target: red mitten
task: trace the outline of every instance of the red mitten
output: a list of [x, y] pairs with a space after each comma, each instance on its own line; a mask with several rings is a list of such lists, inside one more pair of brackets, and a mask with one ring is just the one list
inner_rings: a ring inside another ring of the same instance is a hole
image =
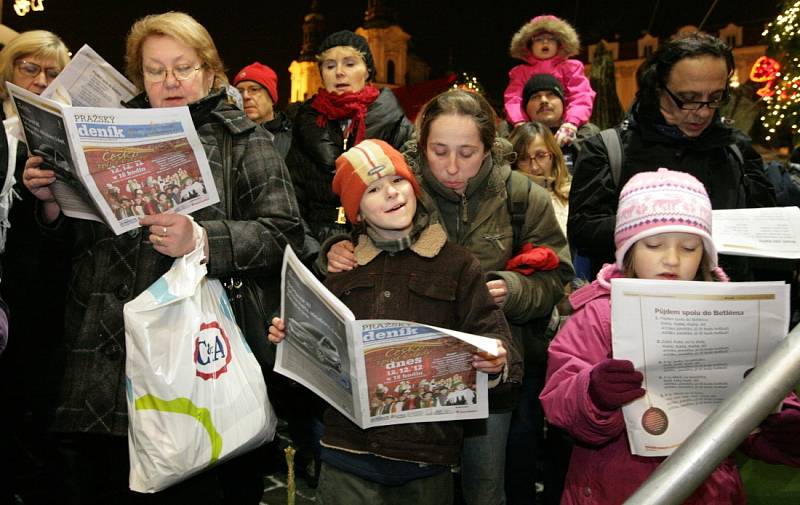
[[589, 394], [592, 401], [601, 411], [613, 411], [634, 400], [644, 395], [645, 391], [641, 386], [643, 379], [642, 373], [635, 370], [631, 361], [607, 358], [593, 366], [590, 373]]
[[552, 270], [559, 266], [559, 258], [553, 250], [543, 246], [535, 246], [530, 243], [525, 243], [521, 248], [519, 253], [515, 256], [508, 260], [505, 266], [505, 270], [518, 272], [524, 275], [530, 275], [539, 270]]

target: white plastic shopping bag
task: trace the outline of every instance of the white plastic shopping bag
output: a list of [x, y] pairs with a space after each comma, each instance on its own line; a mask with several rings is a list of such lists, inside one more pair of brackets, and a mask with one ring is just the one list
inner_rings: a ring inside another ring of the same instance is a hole
[[156, 492], [187, 478], [235, 455], [243, 453], [274, 437], [276, 417], [270, 403], [260, 367], [237, 326], [224, 289], [218, 279], [208, 279], [203, 261], [203, 229], [194, 223], [198, 247], [193, 252], [176, 259], [171, 269], [140, 295], [124, 306], [127, 359], [126, 365], [128, 411], [129, 415], [130, 489], [139, 492]]

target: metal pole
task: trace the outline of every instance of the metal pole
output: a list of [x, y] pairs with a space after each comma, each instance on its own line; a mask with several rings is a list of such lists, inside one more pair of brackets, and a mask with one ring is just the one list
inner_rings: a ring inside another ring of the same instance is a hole
[[664, 505], [681, 504], [751, 432], [776, 406], [797, 383], [800, 379], [800, 325], [796, 325], [769, 357], [757, 367], [745, 380], [738, 391], [720, 405], [643, 484], [624, 504], [628, 505]]

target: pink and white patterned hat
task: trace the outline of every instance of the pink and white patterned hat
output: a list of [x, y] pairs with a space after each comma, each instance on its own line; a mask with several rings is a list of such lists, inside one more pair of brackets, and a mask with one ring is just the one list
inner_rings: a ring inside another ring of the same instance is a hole
[[643, 172], [635, 175], [624, 186], [620, 194], [615, 226], [616, 266], [622, 271], [625, 254], [637, 241], [657, 234], [673, 232], [684, 232], [700, 236], [703, 242], [705, 251], [710, 261], [709, 268], [714, 272], [718, 266], [718, 255], [711, 236], [712, 214], [712, 206], [703, 184], [690, 174], [661, 168], [654, 172]]

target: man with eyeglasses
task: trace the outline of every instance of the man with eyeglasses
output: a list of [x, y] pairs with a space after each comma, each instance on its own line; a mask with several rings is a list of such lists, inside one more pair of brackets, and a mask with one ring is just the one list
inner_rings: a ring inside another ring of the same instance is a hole
[[[703, 33], [690, 33], [681, 35], [661, 45], [637, 71], [638, 92], [627, 118], [615, 128], [618, 145], [607, 145], [600, 135], [587, 140], [577, 158], [569, 203], [568, 236], [571, 244], [580, 254], [591, 258], [594, 272], [604, 263], [613, 262], [614, 245], [613, 232], [620, 188], [635, 174], [664, 167], [689, 173], [701, 181], [708, 192], [714, 209], [775, 206], [774, 190], [764, 175], [762, 158], [752, 147], [749, 138], [722, 118], [719, 111], [729, 98], [728, 81], [735, 67], [731, 50], [719, 38]], [[749, 262], [739, 257], [721, 257], [720, 263], [733, 280], [748, 280], [753, 278]]]
[[244, 110], [249, 119], [262, 126], [273, 135], [273, 143], [280, 155], [285, 159], [291, 145], [292, 133], [292, 124], [286, 114], [275, 109], [278, 100], [277, 75], [271, 68], [258, 62], [254, 62], [240, 70], [233, 80], [233, 84], [241, 94], [243, 100]]

